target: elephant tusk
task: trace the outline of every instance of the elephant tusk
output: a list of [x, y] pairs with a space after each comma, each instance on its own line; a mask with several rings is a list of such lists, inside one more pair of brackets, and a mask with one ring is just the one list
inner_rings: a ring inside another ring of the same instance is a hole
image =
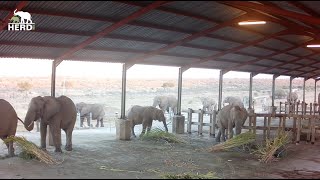
[[29, 128], [32, 124], [33, 126], [34, 121], [32, 121], [28, 127]]

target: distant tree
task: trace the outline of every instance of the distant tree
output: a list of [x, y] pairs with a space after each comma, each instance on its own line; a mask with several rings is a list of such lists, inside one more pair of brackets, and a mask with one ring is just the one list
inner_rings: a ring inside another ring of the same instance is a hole
[[27, 97], [29, 91], [32, 87], [32, 84], [31, 84], [27, 82], [19, 82], [21, 83], [17, 83], [18, 89], [19, 87], [18, 91], [21, 92], [26, 92], [25, 98], [26, 97]]
[[160, 86], [164, 88], [165, 91], [168, 87], [169, 88], [176, 86], [174, 84], [174, 83], [166, 82], [162, 84], [164, 85]]
[[276, 89], [275, 92], [275, 99], [281, 99], [286, 98], [287, 93], [286, 92], [285, 90], [281, 89]]

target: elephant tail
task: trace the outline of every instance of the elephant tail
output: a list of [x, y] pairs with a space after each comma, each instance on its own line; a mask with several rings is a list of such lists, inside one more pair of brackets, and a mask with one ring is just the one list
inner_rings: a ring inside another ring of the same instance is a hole
[[24, 123], [18, 116], [17, 118], [21, 123], [22, 121], [23, 126], [24, 124]]

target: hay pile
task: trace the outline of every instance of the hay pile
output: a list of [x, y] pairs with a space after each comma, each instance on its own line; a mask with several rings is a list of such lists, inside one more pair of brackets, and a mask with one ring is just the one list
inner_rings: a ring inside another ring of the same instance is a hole
[[255, 139], [256, 135], [254, 133], [247, 131], [249, 132], [242, 133], [230, 139], [229, 139], [222, 143], [215, 145], [209, 149], [209, 152], [212, 152], [226, 150], [232, 148], [237, 147], [251, 143], [255, 141]]
[[161, 175], [163, 179], [218, 179], [218, 178], [215, 174], [215, 173], [210, 172], [208, 173], [203, 175], [201, 174], [184, 173], [182, 174], [165, 174]]
[[22, 148], [22, 152], [23, 156], [29, 157], [32, 158], [36, 157], [40, 162], [43, 162], [47, 164], [58, 164], [58, 162], [51, 157], [48, 153], [44, 151], [39, 148], [33, 143], [27, 140], [23, 137], [13, 136], [9, 137], [5, 140], [5, 143], [10, 142], [15, 142]]
[[[267, 139], [265, 143], [265, 145], [258, 145], [258, 149], [255, 152], [260, 159], [261, 162], [267, 163], [272, 161], [273, 160], [274, 160], [276, 152], [280, 150], [283, 151], [287, 150], [286, 149], [286, 145], [290, 142], [289, 133], [284, 131], [279, 131], [277, 136], [272, 140]], [[276, 154], [281, 154], [281, 152], [280, 152]]]
[[175, 135], [171, 133], [169, 133], [159, 128], [155, 128], [157, 129], [153, 129], [149, 132], [140, 137], [140, 140], [147, 140], [160, 141], [164, 141], [168, 143], [186, 143], [185, 141], [180, 138], [179, 138]]

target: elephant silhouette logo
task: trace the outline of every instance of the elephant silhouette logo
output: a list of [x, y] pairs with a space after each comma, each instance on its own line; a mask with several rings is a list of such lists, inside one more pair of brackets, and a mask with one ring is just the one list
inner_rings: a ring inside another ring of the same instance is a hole
[[8, 30], [18, 31], [25, 30], [29, 31], [31, 30], [35, 30], [35, 23], [33, 23], [31, 17], [30, 13], [22, 11], [17, 11], [17, 9], [15, 9], [13, 15], [13, 16], [8, 24]]
[[14, 10], [14, 16], [20, 16], [21, 19], [20, 23], [32, 23], [31, 16], [28, 12], [26, 12], [20, 11], [16, 12], [17, 10], [18, 9]]

